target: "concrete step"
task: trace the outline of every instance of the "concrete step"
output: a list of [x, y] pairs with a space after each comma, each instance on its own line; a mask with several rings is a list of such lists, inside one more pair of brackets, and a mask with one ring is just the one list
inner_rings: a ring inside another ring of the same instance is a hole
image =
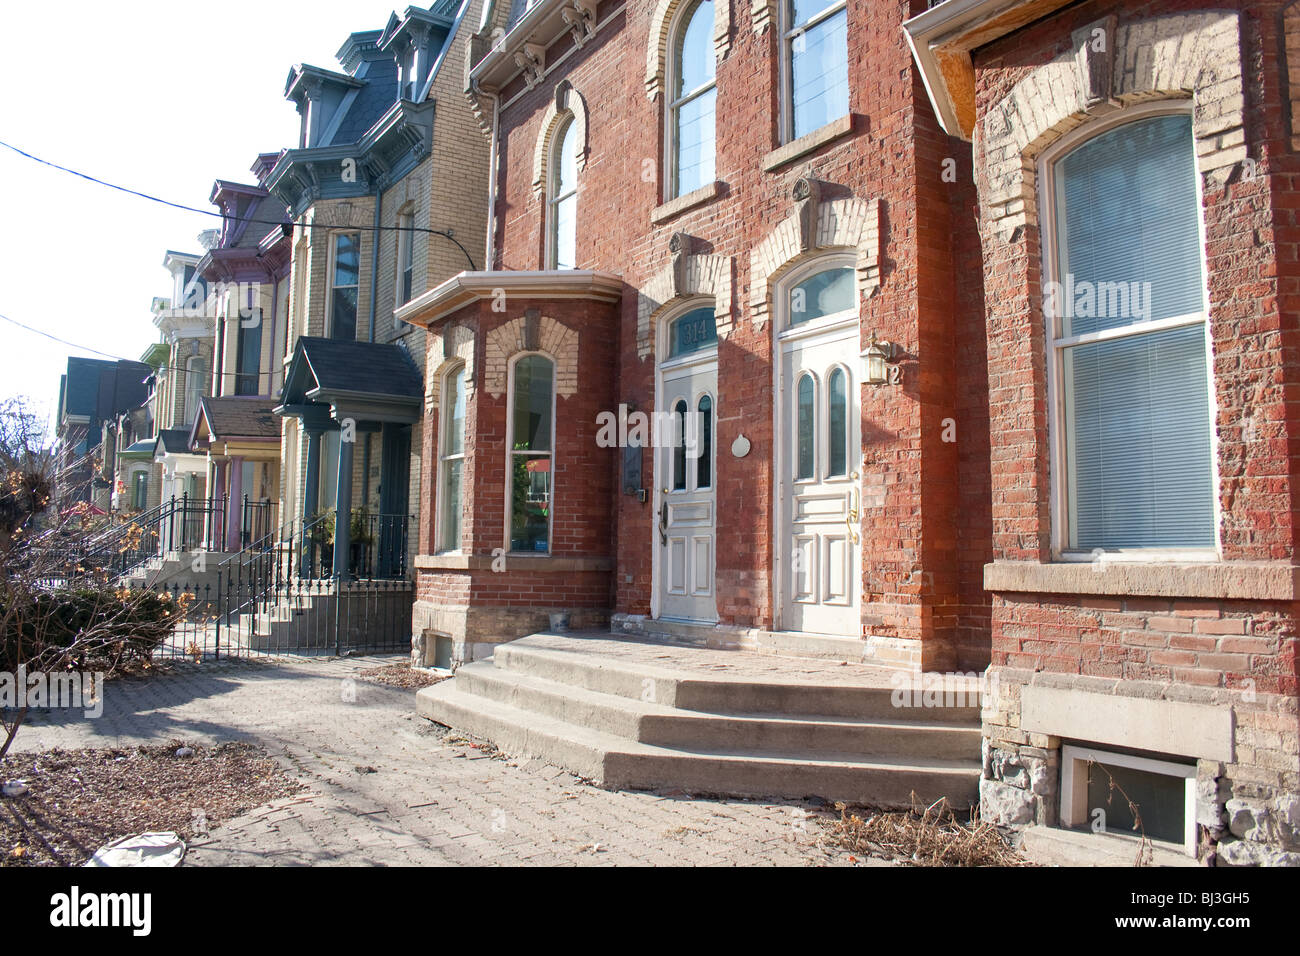
[[808, 754], [831, 753], [890, 756], [918, 754], [941, 758], [970, 759], [979, 754], [980, 732], [978, 721], [961, 724], [923, 719], [927, 714], [921, 709], [896, 710], [890, 719], [866, 719], [805, 715], [742, 714], [712, 714], [663, 706], [655, 701], [643, 701], [559, 683], [522, 672], [498, 668], [486, 661], [460, 667], [455, 678], [463, 691], [570, 723], [596, 727], [629, 740], [695, 751], [742, 749]]
[[747, 749], [693, 751], [631, 740], [595, 727], [570, 722], [468, 692], [457, 678], [417, 692], [417, 712], [422, 716], [490, 740], [509, 753], [539, 758], [566, 768], [602, 786], [618, 789], [679, 788], [696, 793], [800, 797], [814, 796], [884, 807], [907, 807], [913, 799], [928, 802], [945, 795], [955, 806], [966, 807], [976, 799], [980, 769], [978, 759], [962, 760], [931, 758], [794, 753]]
[[493, 657], [498, 667], [597, 692], [639, 700], [648, 698], [667, 707], [721, 714], [769, 714], [897, 720], [901, 710], [917, 710], [920, 717], [929, 722], [971, 723], [979, 720], [980, 703], [977, 691], [963, 687], [950, 706], [902, 708], [895, 705], [895, 687], [839, 682], [789, 682], [684, 676], [677, 672], [650, 665], [527, 645], [526, 640], [499, 645]]

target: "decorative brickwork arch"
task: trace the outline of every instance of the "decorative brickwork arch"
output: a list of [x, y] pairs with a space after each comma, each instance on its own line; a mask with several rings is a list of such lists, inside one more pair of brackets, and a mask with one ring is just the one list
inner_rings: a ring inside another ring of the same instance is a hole
[[881, 204], [879, 199], [867, 200], [852, 198], [825, 201], [821, 199], [821, 183], [806, 177], [797, 181], [794, 188], [795, 212], [775, 228], [751, 253], [751, 271], [750, 302], [755, 328], [762, 329], [768, 319], [772, 302], [771, 285], [778, 274], [820, 252], [834, 248], [856, 249], [856, 277], [859, 300], [872, 296], [879, 287], [881, 276], [880, 262]]
[[472, 328], [461, 325], [452, 325], [430, 333], [431, 338], [428, 355], [430, 359], [440, 355], [441, 359], [436, 366], [431, 366], [426, 378], [426, 405], [429, 410], [437, 410], [440, 400], [440, 387], [446, 371], [450, 366], [463, 362], [466, 368], [466, 395], [472, 398], [475, 380], [474, 343], [475, 336]]
[[1234, 167], [1247, 158], [1244, 128], [1244, 97], [1237, 12], [1213, 11], [1182, 15], [1170, 15], [1119, 24], [1113, 14], [1073, 32], [1073, 49], [1031, 72], [990, 109], [975, 131], [978, 182], [984, 215], [1003, 239], [1009, 239], [1027, 224], [1037, 224], [1034, 161], [1050, 143], [1091, 118], [1130, 105], [1155, 99], [1192, 98], [1198, 167], [1207, 184], [1224, 183]]
[[732, 307], [733, 257], [703, 254], [693, 255], [689, 252], [691, 238], [684, 233], [675, 233], [670, 240], [671, 262], [643, 285], [638, 296], [637, 349], [639, 358], [646, 359], [654, 351], [654, 328], [659, 317], [675, 303], [686, 297], [712, 296], [714, 300], [716, 328], [719, 339], [725, 339], [733, 329]]
[[525, 316], [503, 324], [487, 334], [485, 349], [485, 388], [496, 399], [506, 392], [510, 358], [519, 352], [541, 352], [549, 356], [555, 363], [555, 394], [568, 398], [577, 392], [577, 363], [579, 336], [577, 331], [550, 317], [541, 316], [537, 309], [529, 309]]
[[[678, 11], [695, 0], [658, 0], [651, 18], [648, 44], [645, 83], [648, 96], [654, 101], [663, 90], [666, 76], [669, 50], [672, 39], [670, 33]], [[730, 48], [731, 15], [730, 0], [713, 0], [715, 16], [713, 39], [715, 58], [719, 63], [725, 58]]]
[[556, 85], [554, 95], [543, 116], [541, 127], [535, 147], [533, 170], [533, 193], [540, 197], [548, 187], [549, 160], [555, 135], [569, 115], [573, 117], [577, 139], [577, 168], [580, 173], [585, 169], [587, 154], [587, 137], [588, 115], [583, 97], [566, 78]]

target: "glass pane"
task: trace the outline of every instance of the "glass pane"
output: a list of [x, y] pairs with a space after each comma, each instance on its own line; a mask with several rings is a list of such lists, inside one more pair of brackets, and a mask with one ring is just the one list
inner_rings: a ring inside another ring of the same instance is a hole
[[685, 429], [688, 407], [685, 401], [679, 400], [673, 408], [673, 490], [684, 490], [686, 486], [686, 442]]
[[813, 379], [810, 375], [805, 375], [798, 382], [797, 393], [796, 479], [808, 479], [814, 477], [815, 443], [815, 387]]
[[685, 28], [679, 32], [676, 50], [676, 80], [673, 96], [675, 100], [713, 80], [715, 73], [715, 60], [712, 38], [714, 23], [714, 13], [712, 0], [704, 0], [690, 14]]
[[358, 284], [359, 268], [359, 237], [354, 235], [338, 235], [336, 239], [336, 252], [334, 286], [354, 286]]
[[466, 372], [462, 366], [449, 381], [450, 388], [445, 400], [448, 402], [448, 418], [443, 455], [455, 455], [462, 454], [464, 450], [465, 420], [466, 410], [465, 378]]
[[710, 396], [705, 395], [700, 398], [698, 403], [699, 423], [699, 457], [697, 461], [697, 467], [696, 488], [711, 488], [711, 474], [713, 427], [712, 401]]
[[[1107, 831], [1117, 833], [1144, 833], [1148, 838], [1181, 844], [1185, 841], [1186, 785], [1184, 778], [1114, 765], [1093, 764], [1088, 767], [1087, 796], [1088, 821], [1092, 821], [1094, 809], [1104, 810]], [[1143, 823], [1139, 829], [1129, 805], [1129, 799], [1136, 807]]]
[[236, 395], [259, 395], [259, 379], [262, 331], [261, 322], [261, 310], [255, 310], [254, 315], [257, 320], [254, 325], [246, 326], [241, 322], [238, 332], [238, 344], [236, 390]]
[[576, 269], [576, 213], [577, 195], [572, 195], [553, 206], [555, 221], [555, 232], [553, 238], [555, 262], [554, 269]]
[[358, 287], [337, 288], [332, 291], [332, 315], [331, 338], [343, 340], [355, 340], [358, 299]]
[[1059, 286], [1049, 290], [1063, 319], [1062, 328], [1067, 337], [1141, 322], [1204, 311], [1195, 152], [1190, 116], [1175, 115], [1134, 122], [1102, 134], [1073, 151], [1057, 165], [1056, 188], [1060, 271]]
[[576, 144], [575, 123], [570, 119], [562, 130], [557, 148], [557, 153], [559, 160], [557, 171], [556, 189], [554, 195], [558, 197], [574, 190], [577, 185]]
[[461, 495], [463, 459], [457, 458], [444, 461], [444, 482], [442, 498], [443, 513], [441, 550], [458, 550], [461, 545], [461, 516], [462, 512]]
[[847, 431], [848, 409], [846, 375], [842, 369], [836, 368], [829, 377], [828, 430], [828, 474], [832, 476], [847, 475]]
[[676, 196], [684, 195], [715, 180], [715, 117], [716, 89], [711, 89], [676, 108], [677, 127], [675, 132], [676, 158]]
[[790, 22], [793, 27], [797, 27], [827, 8], [834, 5], [839, 0], [791, 0], [791, 17]]
[[1214, 499], [1204, 326], [1198, 325], [1069, 348], [1064, 353], [1068, 483], [1073, 516], [1068, 544], [1077, 549], [1140, 547], [1209, 547], [1215, 544]]
[[790, 325], [795, 325], [817, 318], [849, 310], [854, 308], [855, 291], [853, 269], [849, 267], [839, 267], [820, 272], [801, 282], [790, 293]]
[[517, 455], [513, 455], [512, 480], [511, 550], [526, 552], [547, 552], [549, 548], [549, 508], [551, 473], [551, 458], [547, 455]]
[[847, 13], [843, 10], [790, 39], [793, 128], [793, 138], [798, 138], [848, 114], [847, 37], [846, 33]]
[[711, 306], [690, 311], [672, 323], [669, 334], [669, 358], [698, 351], [717, 344], [715, 311]]
[[514, 364], [514, 423], [513, 439], [515, 451], [549, 451], [551, 447], [551, 421], [553, 370], [551, 361], [543, 356], [531, 355], [522, 358]]

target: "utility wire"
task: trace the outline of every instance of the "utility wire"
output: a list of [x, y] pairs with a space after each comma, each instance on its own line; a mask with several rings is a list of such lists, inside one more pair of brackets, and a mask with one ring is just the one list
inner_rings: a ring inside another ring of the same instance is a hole
[[417, 232], [440, 236], [447, 239], [457, 246], [467, 259], [471, 271], [478, 271], [470, 253], [449, 231], [413, 226], [340, 226], [324, 224], [308, 224], [230, 215], [217, 211], [190, 206], [170, 201], [147, 193], [110, 182], [36, 156], [1, 140], [0, 145], [30, 160], [100, 185], [179, 210], [220, 218], [229, 221], [285, 227], [337, 229], [359, 232]]
[[[146, 365], [150, 364], [137, 359], [129, 359], [122, 356], [106, 352], [61, 338], [38, 328], [26, 324], [0, 313], [0, 318], [14, 325], [64, 345], [83, 351], [90, 352], [108, 359]], [[259, 379], [263, 377], [271, 377], [278, 373], [272, 371], [252, 373], [222, 373], [223, 375], [232, 374], [237, 378], [246, 378], [256, 375]], [[169, 365], [160, 365], [152, 368], [158, 371], [164, 370], [189, 373], [195, 370]], [[207, 369], [207, 374], [211, 374], [211, 370]]]

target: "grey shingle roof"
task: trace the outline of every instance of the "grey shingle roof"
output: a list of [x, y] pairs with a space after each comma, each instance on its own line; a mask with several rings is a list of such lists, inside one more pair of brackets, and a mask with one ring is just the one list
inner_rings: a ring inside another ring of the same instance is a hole
[[273, 402], [265, 398], [227, 396], [223, 397], [203, 397], [202, 402], [206, 421], [214, 439], [262, 438], [278, 438], [280, 434], [280, 419], [272, 413]]
[[398, 397], [421, 397], [423, 393], [422, 376], [405, 350], [396, 345], [357, 341], [347, 341], [316, 337], [300, 337], [296, 347], [305, 358], [318, 386], [325, 391], [346, 391]]
[[157, 451], [173, 454], [189, 452], [189, 429], [165, 429], [159, 431]]

